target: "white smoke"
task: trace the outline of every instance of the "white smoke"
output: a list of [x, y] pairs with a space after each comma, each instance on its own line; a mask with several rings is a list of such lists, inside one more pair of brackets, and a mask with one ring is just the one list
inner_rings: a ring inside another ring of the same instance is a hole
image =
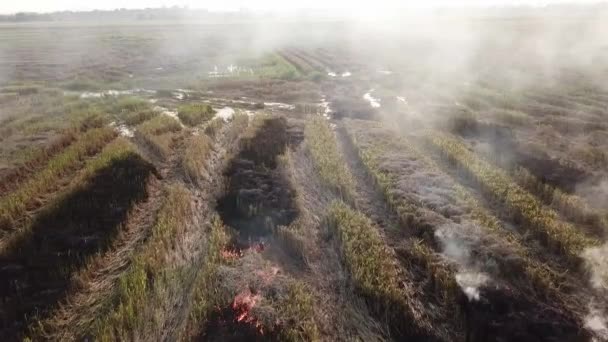
[[[585, 262], [586, 268], [590, 274], [590, 282], [593, 287], [600, 292], [600, 296], [608, 290], [608, 242], [602, 246], [587, 249], [583, 252], [582, 256]], [[595, 336], [594, 341], [608, 341], [608, 319], [606, 314], [595, 307], [592, 302], [590, 306], [588, 315], [585, 318], [585, 328], [589, 329]]]
[[591, 283], [593, 287], [599, 290], [608, 290], [608, 243], [601, 246], [586, 249], [583, 253], [582, 256], [585, 261], [585, 265], [591, 276]]
[[585, 318], [585, 328], [591, 330], [595, 335], [594, 341], [604, 341], [608, 340], [608, 320], [598, 309], [591, 308], [589, 314]]
[[474, 272], [463, 272], [461, 273], [457, 273], [455, 277], [458, 284], [461, 288], [470, 301], [476, 301], [480, 299], [480, 295], [479, 288], [483, 286], [489, 282], [490, 278], [487, 274]]
[[481, 271], [479, 265], [477, 265], [471, 257], [471, 247], [477, 241], [476, 237], [480, 235], [479, 228], [473, 225], [450, 224], [444, 225], [435, 231], [435, 236], [441, 245], [443, 255], [448, 259], [457, 263], [459, 269], [455, 277], [457, 283], [470, 301], [476, 301], [480, 299], [480, 288], [491, 281], [490, 276], [486, 273]]
[[604, 179], [598, 183], [592, 182], [584, 182], [577, 184], [576, 189], [576, 194], [580, 196], [585, 199], [587, 203], [591, 205], [592, 207], [600, 210], [604, 210], [608, 204], [608, 179]]

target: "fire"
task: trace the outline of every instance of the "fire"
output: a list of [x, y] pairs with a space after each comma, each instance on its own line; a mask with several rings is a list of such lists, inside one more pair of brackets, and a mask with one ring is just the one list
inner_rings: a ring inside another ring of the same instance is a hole
[[264, 252], [266, 245], [262, 242], [261, 242], [245, 249], [242, 249], [234, 247], [226, 247], [221, 251], [221, 255], [224, 259], [229, 260], [234, 260], [242, 258], [247, 250], [252, 250], [258, 253]]
[[221, 253], [222, 257], [227, 260], [235, 260], [241, 258], [243, 255], [243, 251], [239, 249], [230, 249], [226, 248], [221, 251]]
[[255, 323], [258, 324], [255, 319], [250, 313], [257, 303], [261, 298], [261, 294], [254, 294], [248, 287], [248, 289], [240, 293], [235, 297], [233, 302], [232, 307], [235, 312], [237, 322]]
[[254, 245], [252, 248], [255, 252], [260, 253], [264, 251], [265, 247], [264, 241], [259, 243]]

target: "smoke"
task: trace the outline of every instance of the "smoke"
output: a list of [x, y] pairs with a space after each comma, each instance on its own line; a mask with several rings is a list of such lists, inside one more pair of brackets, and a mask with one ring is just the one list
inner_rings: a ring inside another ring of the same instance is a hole
[[441, 227], [435, 231], [435, 236], [440, 243], [442, 254], [449, 260], [455, 262], [458, 266], [458, 271], [455, 276], [456, 281], [470, 301], [475, 301], [480, 299], [480, 288], [486, 285], [491, 281], [491, 277], [482, 270], [491, 268], [492, 264], [485, 260], [476, 260], [471, 256], [472, 249], [479, 241], [477, 237], [481, 236], [480, 228], [472, 224], [448, 224]]
[[2, 86], [6, 84], [9, 78], [9, 66], [2, 62], [2, 61], [6, 61], [6, 58], [7, 54], [5, 51], [6, 47], [4, 45], [6, 44], [0, 44], [0, 86]]
[[460, 272], [455, 275], [456, 281], [470, 301], [477, 301], [480, 299], [480, 295], [479, 288], [485, 285], [490, 281], [490, 277], [487, 275], [482, 273]]
[[602, 246], [590, 248], [586, 249], [583, 253], [582, 256], [585, 261], [585, 265], [590, 275], [590, 280], [593, 287], [598, 290], [608, 290], [608, 242]]
[[585, 181], [577, 184], [576, 190], [576, 194], [586, 199], [588, 203], [598, 210], [605, 210], [608, 206], [608, 179], [603, 179], [598, 182], [593, 181]]
[[593, 332], [596, 338], [594, 341], [604, 340], [608, 340], [608, 319], [600, 311], [596, 309], [591, 305], [589, 314], [585, 318], [585, 328], [586, 328]]

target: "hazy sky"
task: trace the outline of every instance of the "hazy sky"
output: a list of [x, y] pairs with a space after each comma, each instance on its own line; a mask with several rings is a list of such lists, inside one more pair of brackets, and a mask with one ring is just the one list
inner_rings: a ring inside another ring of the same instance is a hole
[[193, 8], [208, 8], [212, 10], [233, 10], [241, 8], [247, 8], [261, 10], [274, 10], [285, 11], [303, 8], [323, 9], [350, 8], [354, 7], [358, 9], [404, 7], [426, 7], [446, 5], [453, 6], [460, 5], [471, 6], [487, 6], [511, 4], [540, 5], [565, 2], [580, 3], [599, 2], [591, 0], [488, 0], [376, 0], [372, 1], [366, 0], [359, 1], [355, 0], [198, 0], [70, 0], [0, 0], [0, 13], [12, 13], [24, 11], [33, 12], [45, 12], [65, 10], [81, 10], [104, 9], [157, 7], [178, 5]]

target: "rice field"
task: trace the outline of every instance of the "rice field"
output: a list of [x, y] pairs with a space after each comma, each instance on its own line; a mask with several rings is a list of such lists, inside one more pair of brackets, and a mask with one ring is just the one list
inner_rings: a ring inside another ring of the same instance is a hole
[[521, 16], [451, 17], [407, 33], [387, 18], [381, 28], [368, 23], [328, 18], [267, 19], [209, 14], [209, 22], [158, 21], [125, 9], [111, 15], [132, 18], [131, 24], [110, 21], [102, 25], [59, 19], [55, 22], [0, 22], [0, 308], [1, 340], [202, 341], [608, 341], [608, 153], [607, 41], [593, 30], [606, 24], [573, 11], [567, 19], [540, 10]]

